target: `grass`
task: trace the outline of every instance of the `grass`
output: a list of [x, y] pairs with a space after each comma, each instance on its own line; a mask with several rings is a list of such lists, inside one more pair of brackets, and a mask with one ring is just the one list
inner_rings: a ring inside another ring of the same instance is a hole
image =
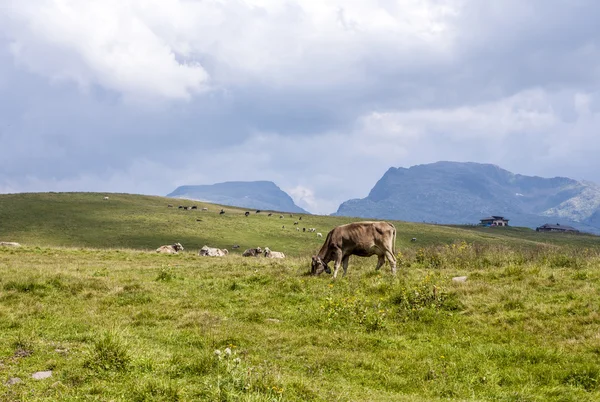
[[[592, 401], [600, 399], [600, 272], [600, 249], [592, 236], [537, 238], [526, 232], [481, 232], [465, 229], [397, 222], [399, 275], [392, 277], [387, 266], [375, 272], [376, 258], [351, 258], [347, 277], [333, 282], [329, 276], [307, 277], [310, 255], [323, 241], [305, 233], [288, 230], [269, 234], [292, 220], [253, 214], [245, 219], [244, 210], [228, 209], [225, 216], [217, 216], [218, 207], [209, 205], [210, 212], [182, 211], [165, 207], [172, 199], [110, 194], [109, 207], [99, 194], [71, 194], [0, 196], [1, 240], [21, 241], [25, 247], [0, 249], [0, 383], [17, 376], [24, 382], [9, 386], [0, 385], [0, 401], [82, 400], [165, 401], [207, 400], [212, 401], [425, 401], [450, 400], [537, 401]], [[282, 261], [241, 257], [235, 253], [225, 258], [199, 258], [194, 252], [205, 242], [212, 246], [244, 245], [249, 246], [268, 245], [293, 256]], [[324, 233], [331, 227], [349, 219], [305, 216], [302, 221]], [[147, 251], [174, 241], [181, 241], [189, 252], [173, 255], [160, 255]], [[54, 370], [51, 379], [32, 380], [32, 372]], [[467, 275], [466, 283], [452, 282], [451, 277]], [[194, 226], [199, 218], [211, 231]], [[110, 225], [101, 221], [111, 215]]]

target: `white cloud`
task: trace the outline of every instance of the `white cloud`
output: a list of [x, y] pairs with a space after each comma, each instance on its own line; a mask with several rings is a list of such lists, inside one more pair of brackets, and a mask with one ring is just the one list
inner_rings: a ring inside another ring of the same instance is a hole
[[[273, 1], [252, 0], [229, 2], [214, 0], [201, 1], [169, 0], [107, 0], [95, 2], [84, 0], [8, 0], [5, 18], [0, 18], [5, 33], [11, 40], [11, 50], [16, 60], [33, 71], [58, 81], [73, 81], [82, 87], [99, 85], [131, 97], [187, 98], [208, 87], [245, 82], [268, 82], [272, 85], [299, 86], [338, 85], [366, 79], [360, 60], [366, 60], [374, 54], [408, 65], [418, 65], [420, 61], [446, 54], [451, 47], [451, 27], [448, 22], [455, 14], [451, 1], [429, 1], [402, 0], [390, 7], [375, 1], [339, 1], [323, 3], [303, 0]], [[206, 65], [210, 66], [210, 77]]]

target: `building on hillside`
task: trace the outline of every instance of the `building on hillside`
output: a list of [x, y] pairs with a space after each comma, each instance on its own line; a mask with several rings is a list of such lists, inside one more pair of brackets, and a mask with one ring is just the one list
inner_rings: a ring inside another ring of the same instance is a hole
[[545, 224], [536, 228], [537, 233], [538, 232], [552, 232], [573, 233], [577, 233], [580, 231], [573, 227], [566, 225], [561, 225], [558, 223], [556, 224]]
[[508, 226], [508, 221], [510, 221], [502, 216], [491, 216], [484, 218], [480, 219], [480, 225], [482, 226], [489, 227]]

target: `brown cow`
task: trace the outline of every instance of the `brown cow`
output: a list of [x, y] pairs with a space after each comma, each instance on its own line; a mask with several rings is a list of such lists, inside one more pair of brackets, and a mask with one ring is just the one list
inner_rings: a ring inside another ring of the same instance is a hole
[[260, 247], [258, 247], [254, 248], [248, 249], [243, 252], [242, 256], [247, 257], [254, 256], [252, 257], [257, 257], [261, 255], [263, 251]]
[[391, 267], [392, 274], [396, 275], [396, 263], [395, 252], [396, 230], [394, 226], [387, 222], [380, 222], [367, 221], [363, 222], [357, 222], [339, 226], [329, 232], [323, 245], [317, 255], [312, 257], [311, 273], [315, 275], [325, 272], [332, 273], [327, 264], [334, 260], [334, 270], [333, 277], [336, 279], [339, 266], [343, 265], [344, 275], [346, 275], [349, 258], [352, 255], [367, 257], [374, 255], [378, 255], [377, 271], [384, 264], [386, 257]]

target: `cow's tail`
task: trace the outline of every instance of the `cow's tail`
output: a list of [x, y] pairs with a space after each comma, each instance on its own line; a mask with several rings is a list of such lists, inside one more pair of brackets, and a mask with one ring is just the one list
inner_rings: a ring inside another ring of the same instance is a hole
[[392, 226], [393, 232], [393, 241], [392, 245], [393, 253], [394, 257], [396, 257], [396, 229], [394, 225], [390, 223], [391, 228]]

